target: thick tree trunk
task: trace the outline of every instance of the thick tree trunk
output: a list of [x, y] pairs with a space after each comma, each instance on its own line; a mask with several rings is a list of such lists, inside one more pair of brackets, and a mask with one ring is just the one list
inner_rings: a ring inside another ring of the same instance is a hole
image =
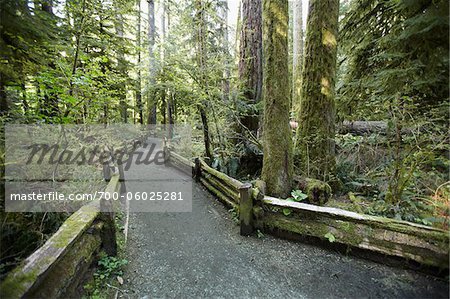
[[306, 35], [304, 67], [302, 76], [301, 107], [296, 144], [296, 154], [298, 154], [298, 163], [303, 175], [326, 181], [332, 179], [335, 169], [335, 145], [334, 141], [335, 127], [335, 102], [334, 104], [338, 24], [339, 0], [310, 0]]
[[[242, 20], [240, 36], [239, 67], [238, 65], [239, 73], [240, 90], [245, 102], [250, 106], [246, 111], [240, 111], [240, 123], [248, 129], [255, 137], [259, 124], [259, 116], [256, 109], [255, 104], [261, 101], [262, 95], [262, 82], [263, 78], [262, 61], [262, 5], [261, 0], [242, 0]], [[238, 134], [247, 131], [239, 129]]]
[[148, 37], [149, 45], [148, 47], [150, 63], [149, 68], [149, 81], [150, 89], [149, 89], [147, 105], [149, 112], [147, 122], [147, 124], [156, 125], [157, 119], [157, 100], [155, 89], [154, 91], [156, 80], [155, 82], [156, 72], [156, 63], [154, 50], [155, 44], [156, 31], [155, 22], [155, 7], [154, 0], [148, 0]]
[[301, 83], [301, 76], [303, 53], [303, 25], [302, 4], [302, 0], [294, 0], [293, 3], [293, 59], [292, 72], [293, 76], [292, 87], [292, 104], [295, 115], [295, 119], [298, 119], [300, 109], [301, 97], [300, 99]]
[[264, 154], [263, 161], [262, 178], [266, 182], [268, 194], [279, 197], [286, 197], [290, 194], [292, 177], [292, 145], [291, 134], [289, 126], [289, 97], [288, 50], [288, 0], [263, 0], [263, 45], [264, 67], [263, 92], [264, 102], [264, 117], [263, 148]]

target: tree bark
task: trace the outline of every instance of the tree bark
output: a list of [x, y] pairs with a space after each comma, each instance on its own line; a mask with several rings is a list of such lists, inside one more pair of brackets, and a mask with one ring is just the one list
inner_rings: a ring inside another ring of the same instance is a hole
[[338, 24], [339, 0], [310, 0], [305, 47], [305, 57], [302, 77], [301, 106], [296, 142], [296, 152], [302, 175], [325, 181], [332, 179], [335, 171], [335, 144], [334, 140], [335, 130], [335, 105], [334, 100], [335, 92], [336, 63]]
[[263, 161], [262, 178], [266, 182], [268, 194], [279, 197], [285, 198], [290, 195], [292, 176], [292, 145], [291, 134], [289, 126], [289, 113], [290, 107], [289, 98], [288, 49], [288, 0], [263, 0], [263, 37], [264, 77], [263, 81], [264, 115], [263, 150], [264, 154]]
[[222, 23], [223, 38], [224, 60], [224, 68], [222, 86], [222, 99], [226, 104], [229, 100], [230, 88], [230, 75], [231, 77], [230, 68], [231, 59], [229, 50], [228, 19], [228, 1], [224, 0], [222, 10]]
[[148, 0], [148, 35], [149, 47], [148, 45], [150, 63], [149, 68], [149, 83], [150, 87], [148, 95], [148, 100], [147, 104], [149, 112], [147, 122], [147, 124], [156, 125], [157, 119], [157, 100], [156, 94], [154, 88], [155, 87], [156, 67], [155, 53], [154, 52], [156, 32], [155, 21], [155, 7], [154, 0]]
[[301, 97], [300, 99], [301, 83], [302, 60], [303, 58], [303, 25], [302, 4], [302, 0], [294, 0], [293, 4], [293, 64], [292, 73], [293, 71], [292, 92], [292, 104], [295, 115], [295, 119], [298, 119], [300, 109]]
[[[242, 20], [240, 36], [240, 45], [238, 70], [239, 74], [240, 90], [244, 100], [250, 107], [245, 111], [240, 111], [240, 123], [247, 128], [252, 134], [256, 136], [259, 124], [259, 116], [254, 105], [261, 101], [262, 95], [262, 82], [263, 78], [262, 61], [262, 7], [261, 0], [242, 0]], [[238, 130], [239, 134], [247, 130]]]
[[[208, 33], [205, 22], [205, 9], [206, 11], [204, 0], [196, 0], [195, 5], [197, 26], [196, 30], [197, 54], [197, 64], [199, 68], [200, 74], [200, 87], [205, 94], [208, 95], [208, 84], [205, 70], [207, 53], [205, 40], [207, 39], [207, 35]], [[201, 117], [203, 129], [205, 150], [205, 155], [209, 160], [209, 164], [212, 160], [213, 154], [211, 147], [210, 135], [207, 116], [205, 108], [208, 102], [204, 100], [198, 104], [198, 109]]]
[[[120, 3], [116, 1], [116, 10], [117, 10], [115, 23], [116, 33], [121, 43], [118, 47], [117, 52], [117, 61], [118, 65], [117, 66], [118, 70], [122, 77], [122, 79], [127, 76], [126, 71], [126, 66], [123, 46], [122, 46], [124, 35], [123, 16], [120, 11]], [[126, 99], [126, 86], [125, 81], [118, 83], [119, 104], [121, 116], [123, 122], [127, 123], [128, 118], [127, 111], [127, 107], [128, 107]]]
[[138, 60], [137, 65], [138, 63], [138, 69], [136, 89], [136, 104], [138, 112], [139, 119], [138, 120], [140, 124], [143, 124], [143, 108], [142, 101], [141, 80], [141, 69], [140, 71], [141, 63], [141, 1], [137, 0], [138, 11], [137, 12], [138, 16], [137, 27], [137, 42]]

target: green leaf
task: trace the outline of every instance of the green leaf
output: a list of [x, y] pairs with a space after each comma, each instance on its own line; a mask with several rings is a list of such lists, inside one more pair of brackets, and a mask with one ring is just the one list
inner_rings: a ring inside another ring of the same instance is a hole
[[293, 211], [289, 208], [283, 208], [283, 210], [282, 211], [285, 216], [289, 216], [292, 212]]
[[291, 196], [292, 195], [294, 200], [298, 202], [299, 201], [305, 200], [308, 197], [306, 193], [305, 195], [301, 190], [295, 190], [291, 192]]
[[336, 240], [334, 235], [330, 232], [329, 232], [323, 236], [328, 239], [328, 241], [332, 243]]

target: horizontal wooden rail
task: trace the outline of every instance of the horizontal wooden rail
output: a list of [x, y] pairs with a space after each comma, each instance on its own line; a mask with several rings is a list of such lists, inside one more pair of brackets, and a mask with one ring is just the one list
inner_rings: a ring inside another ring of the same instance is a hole
[[[222, 202], [231, 208], [238, 210], [240, 214], [241, 234], [248, 235], [253, 231], [253, 227], [271, 231], [278, 230], [301, 235], [315, 237], [350, 246], [380, 253], [412, 260], [427, 265], [439, 267], [445, 269], [449, 269], [449, 237], [448, 232], [422, 225], [388, 218], [360, 214], [335, 208], [325, 207], [288, 201], [266, 196], [264, 196], [264, 182], [260, 181], [262, 187], [253, 188], [212, 168], [198, 157], [195, 164], [173, 152], [169, 149], [169, 157], [178, 163], [194, 169], [194, 173], [202, 184]], [[283, 209], [289, 209], [288, 213], [283, 213]]]
[[179, 163], [185, 165], [186, 167], [190, 167], [193, 168], [195, 166], [193, 162], [192, 162], [186, 158], [172, 151], [170, 153], [170, 159], [174, 159]]
[[[333, 238], [333, 242], [341, 243], [390, 255], [413, 260], [423, 264], [447, 269], [449, 265], [449, 236], [447, 232], [434, 228], [418, 224], [387, 218], [360, 214], [335, 208], [324, 207], [288, 201], [266, 196], [262, 201], [264, 214], [257, 219], [257, 225], [261, 228], [278, 229], [300, 234], [326, 239]], [[290, 209], [290, 215], [284, 215], [282, 209]]]
[[[104, 244], [110, 241], [116, 241], [107, 235], [110, 225], [100, 210], [100, 203], [96, 201], [82, 207], [68, 218], [54, 235], [10, 273], [0, 285], [0, 298], [67, 298], [72, 296], [101, 247], [113, 248], [116, 244]], [[114, 174], [104, 192], [118, 192], [120, 188], [119, 175]]]
[[235, 179], [230, 177], [225, 174], [218, 171], [214, 169], [208, 165], [204, 161], [200, 159], [201, 169], [201, 170], [206, 172], [214, 176], [222, 181], [230, 187], [237, 191], [242, 187], [243, 183]]

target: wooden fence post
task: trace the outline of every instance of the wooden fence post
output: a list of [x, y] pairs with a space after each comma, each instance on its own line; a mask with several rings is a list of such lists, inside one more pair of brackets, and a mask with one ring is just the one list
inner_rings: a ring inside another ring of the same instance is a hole
[[167, 142], [163, 142], [163, 150], [164, 162], [165, 166], [168, 166], [168, 162], [170, 161], [170, 153], [169, 148], [166, 143]]
[[252, 212], [253, 214], [253, 200], [251, 192], [252, 185], [248, 183], [244, 183], [239, 189], [240, 197], [239, 209], [240, 223], [240, 234], [243, 236], [247, 236], [253, 233]]
[[122, 161], [118, 161], [118, 167], [119, 177], [119, 181], [121, 186], [120, 187], [119, 193], [121, 194], [126, 193], [125, 175], [124, 174], [123, 162]]
[[103, 176], [105, 181], [108, 182], [111, 180], [111, 169], [109, 164], [108, 163], [104, 163], [103, 166]]
[[195, 161], [194, 171], [193, 175], [196, 181], [198, 182], [200, 180], [201, 174], [201, 165], [200, 158], [196, 156]]

